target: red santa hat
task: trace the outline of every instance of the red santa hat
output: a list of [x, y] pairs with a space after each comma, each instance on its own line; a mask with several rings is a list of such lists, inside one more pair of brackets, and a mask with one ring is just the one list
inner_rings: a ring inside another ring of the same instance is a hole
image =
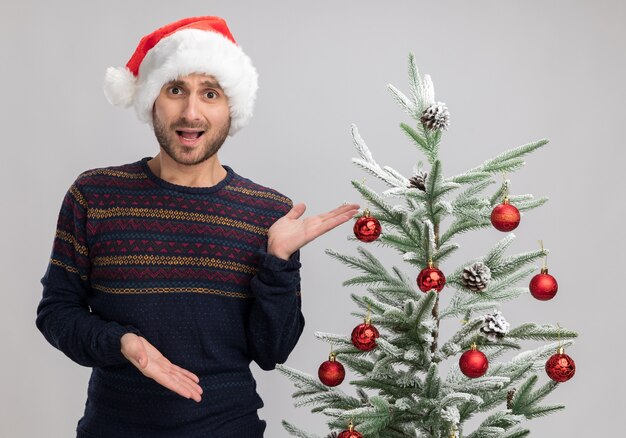
[[223, 19], [218, 17], [204, 16], [183, 19], [165, 26], [142, 38], [134, 53], [125, 67], [109, 67], [106, 72], [104, 82], [104, 94], [111, 104], [125, 107], [134, 106], [140, 120], [152, 124], [152, 107], [163, 85], [182, 76], [194, 73], [203, 73], [213, 76], [219, 83], [229, 100], [231, 123], [229, 135], [233, 134], [247, 124], [253, 112], [254, 101], [256, 96], [258, 75], [250, 59], [237, 44]]

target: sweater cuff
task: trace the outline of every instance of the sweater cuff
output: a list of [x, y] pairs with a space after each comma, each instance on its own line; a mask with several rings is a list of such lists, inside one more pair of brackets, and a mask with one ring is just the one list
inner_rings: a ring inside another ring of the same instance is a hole
[[106, 339], [103, 345], [102, 352], [105, 362], [111, 365], [116, 365], [125, 363], [127, 360], [125, 356], [121, 353], [121, 339], [124, 334], [129, 333], [133, 333], [141, 337], [141, 333], [135, 328], [131, 326], [123, 326], [113, 322], [109, 323], [114, 326], [106, 333]]
[[293, 253], [288, 260], [285, 260], [270, 254], [269, 254], [265, 248], [260, 248], [258, 252], [260, 257], [259, 262], [259, 267], [268, 269], [272, 271], [296, 271], [300, 269], [301, 265], [299, 261], [299, 250]]

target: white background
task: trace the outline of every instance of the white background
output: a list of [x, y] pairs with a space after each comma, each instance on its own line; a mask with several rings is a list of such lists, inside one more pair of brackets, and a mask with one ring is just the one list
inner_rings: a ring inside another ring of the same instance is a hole
[[[0, 16], [2, 69], [0, 185], [2, 189], [0, 288], [1, 292], [0, 437], [70, 437], [83, 411], [89, 369], [78, 366], [48, 344], [33, 324], [62, 197], [76, 176], [86, 169], [126, 163], [159, 152], [152, 132], [137, 121], [133, 111], [109, 107], [100, 87], [106, 67], [124, 65], [141, 37], [164, 24], [191, 15], [219, 15], [226, 18], [234, 35], [260, 72], [260, 88], [253, 122], [223, 146], [220, 159], [241, 174], [307, 204], [311, 213], [323, 212], [347, 200], [361, 201], [349, 182], [366, 176], [349, 162], [354, 155], [349, 129], [355, 122], [378, 161], [409, 176], [414, 163], [424, 158], [400, 132], [397, 124], [409, 121], [384, 88], [388, 82], [407, 92], [407, 54], [414, 51], [420, 70], [433, 76], [437, 99], [446, 102], [452, 115], [451, 129], [444, 136], [441, 152], [445, 176], [476, 166], [504, 150], [545, 137], [552, 142], [527, 158], [525, 168], [510, 176], [513, 192], [550, 196], [549, 204], [524, 214], [511, 253], [536, 249], [541, 238], [550, 250], [549, 267], [560, 283], [557, 298], [544, 304], [528, 296], [503, 309], [513, 326], [524, 322], [559, 323], [582, 334], [568, 353], [577, 361], [577, 376], [546, 399], [550, 403], [566, 403], [567, 410], [526, 424], [537, 437], [591, 437], [618, 436], [625, 406], [623, 371], [623, 255], [623, 128], [625, 98], [626, 6], [620, 1], [352, 1], [131, 1], [83, 2], [25, 0], [2, 5]], [[303, 248], [303, 308], [307, 327], [286, 365], [314, 374], [330, 348], [314, 338], [314, 330], [347, 335], [360, 320], [349, 314], [357, 309], [348, 295], [366, 291], [340, 285], [354, 273], [323, 253], [328, 246], [354, 255], [356, 244], [347, 240], [352, 228], [346, 225]], [[268, 422], [267, 438], [287, 437], [279, 422], [284, 418], [320, 435], [328, 433], [321, 415], [292, 407], [293, 384], [276, 371], [264, 372], [252, 365], [265, 406], [258, 414]], [[503, 234], [492, 229], [460, 236], [461, 250], [440, 268], [451, 271], [466, 260], [483, 255]], [[386, 265], [396, 264], [412, 276], [418, 273], [389, 250], [379, 252]], [[367, 182], [378, 191], [384, 187], [369, 176]], [[443, 332], [458, 329], [454, 320]], [[353, 393], [346, 380], [344, 391]]]

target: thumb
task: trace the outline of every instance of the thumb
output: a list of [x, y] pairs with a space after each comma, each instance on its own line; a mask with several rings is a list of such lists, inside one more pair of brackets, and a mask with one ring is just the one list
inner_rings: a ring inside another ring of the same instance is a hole
[[306, 205], [304, 203], [300, 203], [295, 205], [294, 205], [290, 211], [286, 214], [286, 217], [290, 219], [297, 219], [303, 215], [306, 209]]
[[148, 361], [147, 353], [144, 346], [140, 345], [139, 349], [136, 354], [135, 359], [141, 368], [146, 368]]

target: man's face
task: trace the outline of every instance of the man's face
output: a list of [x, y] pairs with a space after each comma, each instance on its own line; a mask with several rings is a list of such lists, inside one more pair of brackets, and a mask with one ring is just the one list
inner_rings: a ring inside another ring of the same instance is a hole
[[161, 147], [175, 162], [185, 165], [192, 165], [204, 162], [217, 152], [227, 137], [230, 127], [230, 112], [227, 98], [217, 81], [211, 76], [200, 74], [190, 74], [164, 85], [155, 101], [153, 109], [153, 122], [155, 134]]

